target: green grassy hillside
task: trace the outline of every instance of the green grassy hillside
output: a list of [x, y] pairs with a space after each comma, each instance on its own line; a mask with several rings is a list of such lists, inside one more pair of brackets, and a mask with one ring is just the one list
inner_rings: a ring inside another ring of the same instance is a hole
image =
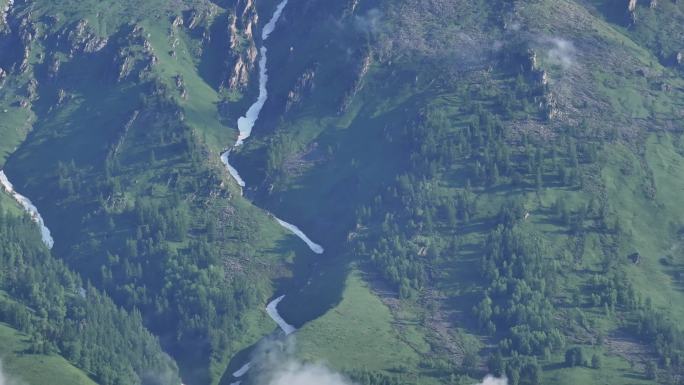
[[[419, 354], [427, 352], [428, 346], [419, 332], [407, 322], [401, 333], [392, 328], [393, 317], [387, 306], [379, 298], [372, 294], [357, 272], [349, 275], [340, 303], [323, 316], [306, 325], [297, 335], [304, 359], [315, 360], [325, 357], [332, 365], [342, 370], [354, 369], [362, 366], [370, 370], [378, 370], [405, 367], [417, 367], [420, 361]], [[389, 346], [393, 347], [391, 351], [386, 350]], [[353, 355], [348, 353], [354, 351]]]
[[5, 381], [20, 381], [21, 383], [34, 384], [79, 385], [95, 385], [96, 383], [83, 372], [72, 365], [61, 357], [54, 355], [46, 355], [26, 354], [28, 337], [5, 325], [0, 323], [0, 338], [3, 342], [0, 354], [0, 360], [2, 360], [2, 372], [5, 377]]

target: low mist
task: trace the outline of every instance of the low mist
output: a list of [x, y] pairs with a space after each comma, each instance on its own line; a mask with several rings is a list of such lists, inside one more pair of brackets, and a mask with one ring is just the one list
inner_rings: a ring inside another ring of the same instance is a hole
[[557, 37], [553, 37], [551, 38], [546, 38], [545, 42], [548, 46], [547, 59], [551, 64], [557, 65], [565, 69], [571, 68], [575, 63], [575, 56], [576, 50], [573, 43], [571, 41]]
[[476, 385], [508, 385], [507, 379], [505, 377], [503, 378], [497, 378], [493, 376], [489, 375], [484, 378], [482, 382]]
[[[261, 342], [252, 356], [249, 385], [358, 385], [350, 379], [329, 367], [323, 362], [304, 362], [296, 355], [296, 338], [294, 334], [284, 338], [270, 338]], [[509, 385], [506, 378], [497, 378], [488, 374], [478, 385]]]
[[304, 364], [291, 359], [281, 365], [272, 372], [267, 382], [259, 383], [261, 385], [351, 385], [353, 383], [341, 375], [321, 364]]
[[254, 354], [252, 361], [253, 367], [250, 371], [253, 376], [251, 383], [258, 385], [354, 385], [354, 383], [343, 375], [331, 369], [321, 362], [302, 362], [295, 354], [296, 338], [292, 335], [284, 339], [268, 339], [261, 343]]
[[24, 385], [24, 382], [10, 377], [5, 373], [3, 366], [2, 361], [0, 361], [0, 385]]

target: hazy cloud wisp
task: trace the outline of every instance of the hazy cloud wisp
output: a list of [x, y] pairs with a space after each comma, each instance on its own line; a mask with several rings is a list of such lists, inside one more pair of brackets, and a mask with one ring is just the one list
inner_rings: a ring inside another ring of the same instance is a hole
[[272, 372], [269, 381], [263, 385], [352, 385], [353, 383], [340, 374], [334, 372], [321, 364], [305, 364], [297, 362], [293, 360], [289, 360], [288, 362], [284, 363], [277, 368]]
[[5, 374], [3, 367], [2, 361], [0, 361], [0, 385], [23, 385], [25, 384], [21, 381], [11, 378]]
[[508, 381], [505, 377], [501, 378], [497, 378], [493, 376], [489, 375], [488, 375], [483, 379], [484, 380], [480, 383], [476, 385], [508, 385]]
[[252, 360], [255, 367], [250, 372], [257, 375], [255, 383], [259, 385], [355, 385], [352, 381], [321, 363], [304, 363], [296, 358], [295, 347], [296, 341], [295, 336], [291, 335], [285, 339], [269, 339], [261, 343], [257, 348]]
[[571, 41], [556, 37], [546, 39], [546, 43], [551, 45], [547, 53], [547, 59], [550, 63], [561, 66], [564, 69], [568, 69], [575, 64], [575, 54], [576, 50], [574, 45]]
[[382, 14], [380, 10], [374, 8], [370, 10], [363, 15], [354, 15], [354, 26], [358, 31], [372, 35], [376, 34], [381, 31], [382, 21]]

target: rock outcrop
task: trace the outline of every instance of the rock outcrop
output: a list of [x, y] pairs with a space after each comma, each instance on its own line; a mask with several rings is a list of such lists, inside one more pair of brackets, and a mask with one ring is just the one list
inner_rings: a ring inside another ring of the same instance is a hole
[[137, 24], [123, 41], [117, 43], [120, 47], [115, 55], [114, 62], [117, 82], [120, 82], [131, 77], [139, 80], [152, 70], [152, 67], [157, 64], [158, 59], [151, 44], [146, 35], [142, 26]]
[[27, 71], [29, 67], [29, 62], [31, 54], [31, 45], [37, 38], [38, 33], [34, 23], [32, 20], [33, 16], [31, 12], [29, 12], [23, 16], [19, 24], [18, 31], [19, 42], [21, 43], [22, 55], [21, 61], [19, 65], [19, 70], [22, 74]]
[[315, 80], [316, 72], [313, 68], [305, 71], [297, 80], [293, 89], [289, 91], [285, 107], [286, 112], [301, 102], [305, 95], [309, 93], [314, 89], [315, 85]]
[[631, 12], [635, 12], [637, 4], [637, 0], [629, 0], [628, 5], [628, 12], [633, 13]]
[[173, 19], [172, 23], [172, 27], [174, 28], [178, 28], [183, 26], [184, 25], [184, 21], [182, 17], [181, 16], [177, 16]]
[[535, 97], [539, 109], [544, 115], [546, 119], [553, 120], [559, 116], [559, 111], [557, 98], [550, 89], [549, 84], [549, 73], [539, 65], [536, 52], [533, 50], [528, 50], [527, 59], [527, 63], [523, 63], [523, 69], [527, 72], [529, 77], [534, 84], [542, 90], [542, 95]]
[[188, 96], [187, 89], [185, 85], [184, 80], [182, 75], [179, 74], [174, 77], [176, 87], [180, 95], [181, 99], [186, 100], [187, 100]]
[[353, 14], [356, 10], [360, 2], [360, 0], [348, 0], [345, 11], [345, 14]]
[[47, 71], [48, 77], [52, 79], [57, 77], [58, 74], [61, 67], [61, 62], [58, 57], [54, 56], [53, 56], [48, 66], [48, 70]]
[[4, 84], [5, 80], [7, 76], [7, 72], [1, 67], [0, 68], [0, 88], [2, 88]]
[[637, 0], [629, 0], [627, 7], [627, 11], [629, 19], [629, 22], [632, 24], [636, 23], [637, 19], [636, 11], [637, 5]]
[[342, 114], [347, 111], [351, 104], [353, 99], [360, 90], [362, 86], [362, 82], [369, 70], [372, 62], [372, 57], [370, 51], [366, 51], [355, 72], [355, 78], [352, 85], [343, 97], [338, 110], [338, 114]]
[[4, 8], [0, 9], [0, 32], [4, 30], [8, 23], [7, 20], [8, 15], [12, 9], [14, 2], [14, 0], [8, 0], [7, 3]]
[[256, 30], [259, 18], [253, 0], [239, 0], [229, 23], [229, 50], [231, 54], [229, 56], [227, 66], [229, 70], [225, 76], [221, 86], [233, 91], [238, 91], [244, 89], [249, 83], [250, 75], [255, 68], [258, 57], [258, 52], [255, 41], [254, 32]]
[[90, 53], [99, 51], [105, 47], [108, 41], [107, 37], [98, 37], [86, 20], [81, 20], [70, 30], [69, 30], [66, 36], [66, 41], [68, 49], [68, 53], [70, 57], [80, 53]]

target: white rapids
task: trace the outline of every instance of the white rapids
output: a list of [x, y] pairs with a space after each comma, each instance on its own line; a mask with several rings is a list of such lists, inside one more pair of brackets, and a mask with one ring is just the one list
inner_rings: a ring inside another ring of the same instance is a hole
[[14, 0], [8, 0], [8, 1], [4, 9], [0, 10], [0, 22], [3, 24], [7, 24], [7, 18], [10, 11], [14, 3]]
[[[252, 130], [268, 97], [267, 84], [268, 80], [267, 61], [267, 48], [263, 45], [260, 49], [259, 70], [259, 94], [257, 99], [249, 108], [245, 115], [239, 118], [237, 123], [239, 132], [238, 139], [232, 148], [227, 150], [221, 154], [220, 158], [229, 173], [240, 187], [244, 188], [246, 184], [236, 168], [230, 164], [229, 159], [231, 150], [242, 145], [247, 138], [251, 137]], [[296, 226], [278, 218], [274, 217], [279, 224], [291, 232], [305, 242], [312, 251], [317, 254], [321, 254], [325, 251], [322, 246], [314, 242], [300, 229]], [[278, 5], [272, 17], [262, 30], [262, 40], [264, 43], [275, 29], [277, 22], [289, 0], [283, 0]]]
[[45, 224], [43, 219], [35, 205], [26, 197], [15, 191], [13, 186], [7, 177], [4, 171], [0, 170], [0, 184], [7, 193], [11, 195], [14, 200], [17, 201], [30, 216], [32, 220], [40, 226], [42, 240], [45, 245], [50, 249], [54, 246], [54, 241], [49, 230]]

